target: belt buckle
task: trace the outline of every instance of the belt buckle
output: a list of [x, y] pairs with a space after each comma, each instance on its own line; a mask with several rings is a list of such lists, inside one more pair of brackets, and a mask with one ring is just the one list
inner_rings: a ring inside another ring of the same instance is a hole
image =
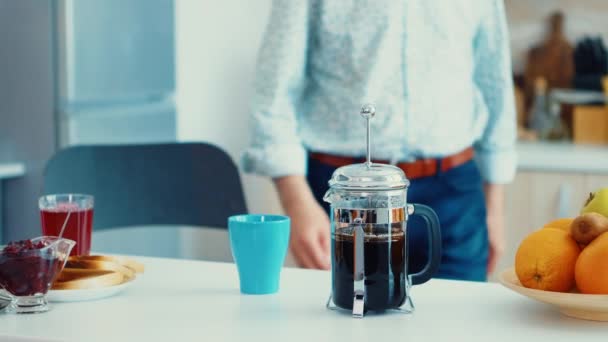
[[424, 170], [425, 168], [424, 175], [425, 177], [435, 176], [439, 173], [440, 169], [441, 161], [439, 158], [429, 158], [424, 160]]

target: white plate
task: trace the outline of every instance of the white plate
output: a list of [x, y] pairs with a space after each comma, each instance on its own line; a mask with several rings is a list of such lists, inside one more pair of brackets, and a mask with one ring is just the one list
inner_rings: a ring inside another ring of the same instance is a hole
[[99, 288], [89, 289], [61, 290], [50, 290], [47, 294], [48, 301], [53, 302], [72, 302], [96, 300], [113, 296], [118, 294], [130, 287], [134, 280], [132, 280], [124, 283], [112, 286]]
[[538, 301], [552, 305], [563, 314], [571, 317], [589, 320], [602, 321], [608, 321], [608, 295], [600, 295], [573, 293], [566, 293], [536, 290], [523, 287], [517, 277], [514, 267], [511, 267], [502, 272], [499, 279], [502, 284], [508, 288], [518, 293]]

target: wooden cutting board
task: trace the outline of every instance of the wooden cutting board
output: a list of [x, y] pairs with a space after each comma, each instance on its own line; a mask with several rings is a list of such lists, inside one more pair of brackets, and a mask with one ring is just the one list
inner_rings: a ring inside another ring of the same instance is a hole
[[524, 91], [526, 99], [526, 108], [529, 109], [534, 98], [534, 83], [537, 78], [544, 78], [547, 82], [547, 90], [549, 91], [554, 88], [570, 88], [574, 74], [573, 48], [567, 40], [563, 32], [564, 28], [564, 15], [558, 11], [548, 18], [548, 32], [543, 41], [533, 47], [528, 51], [524, 79]]

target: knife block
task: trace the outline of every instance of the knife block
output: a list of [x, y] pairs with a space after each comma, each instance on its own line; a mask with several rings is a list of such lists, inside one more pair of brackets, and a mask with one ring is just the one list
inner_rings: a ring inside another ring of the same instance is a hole
[[[574, 143], [589, 144], [608, 144], [608, 101], [602, 106], [574, 106], [572, 129]], [[603, 77], [603, 84], [604, 92], [608, 98], [608, 77]]]

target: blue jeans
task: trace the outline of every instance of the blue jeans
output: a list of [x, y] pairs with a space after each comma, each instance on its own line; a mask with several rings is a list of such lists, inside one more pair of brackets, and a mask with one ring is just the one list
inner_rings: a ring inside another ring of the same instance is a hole
[[[460, 166], [434, 176], [411, 180], [411, 184], [408, 190], [408, 203], [416, 203], [428, 205], [436, 212], [440, 220], [442, 235], [442, 261], [438, 272], [435, 277], [440, 278], [479, 281], [485, 281], [487, 277], [488, 242], [485, 201], [481, 176], [473, 160]], [[427, 261], [427, 235], [423, 220], [415, 215], [409, 218], [407, 231], [408, 267], [410, 273], [415, 273], [422, 269]], [[317, 200], [329, 213], [329, 205], [322, 200], [323, 196], [328, 188], [328, 181], [336, 168], [311, 159], [308, 164], [308, 181]]]

